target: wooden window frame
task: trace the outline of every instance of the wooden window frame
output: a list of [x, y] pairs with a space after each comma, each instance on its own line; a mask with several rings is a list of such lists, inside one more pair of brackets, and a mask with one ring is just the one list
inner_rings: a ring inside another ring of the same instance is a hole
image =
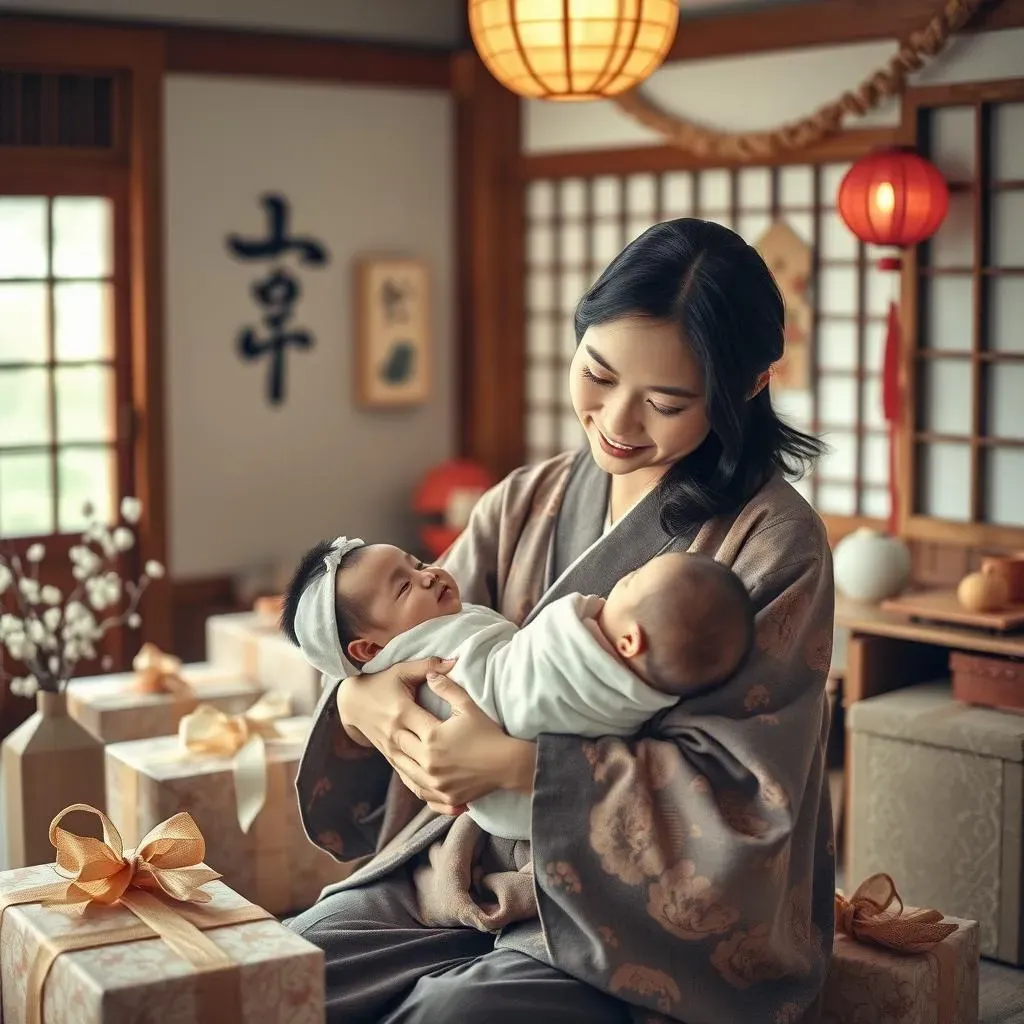
[[[974, 292], [971, 350], [965, 354], [949, 353], [950, 358], [968, 358], [972, 365], [972, 423], [970, 436], [972, 489], [970, 498], [972, 520], [980, 517], [983, 502], [980, 484], [984, 443], [981, 419], [984, 401], [982, 337], [986, 329], [988, 295], [985, 282], [983, 242], [987, 238], [990, 194], [987, 184], [983, 156], [983, 109], [990, 104], [1024, 102], [1024, 78], [991, 82], [944, 85], [907, 90], [904, 96], [902, 121], [914, 143], [922, 143], [925, 113], [946, 107], [973, 106], [976, 112], [975, 177], [978, 187], [972, 188], [974, 232], [972, 279]], [[917, 430], [921, 400], [918, 383], [918, 362], [929, 357], [921, 343], [920, 280], [934, 271], [921, 266], [921, 251], [912, 248], [905, 256], [901, 279], [903, 343], [901, 357], [901, 375], [905, 397], [898, 448], [900, 533], [911, 540], [959, 545], [980, 549], [1024, 549], [1024, 527], [945, 520], [916, 512], [920, 476], [917, 455], [918, 441], [928, 441], [929, 435]], [[961, 188], [961, 183], [952, 183], [952, 189]]]
[[[130, 462], [125, 472], [144, 508], [137, 530], [139, 561], [167, 561], [167, 512], [164, 432], [161, 190], [163, 126], [164, 33], [157, 31], [12, 18], [4, 20], [0, 40], [0, 68], [25, 71], [114, 73], [115, 77], [115, 144], [106, 150], [0, 147], [4, 186], [19, 192], [51, 191], [113, 193], [119, 196], [125, 224], [115, 236], [124, 248], [122, 263], [127, 269], [125, 315], [129, 340], [131, 431]], [[153, 642], [165, 649], [171, 649], [170, 581], [166, 578], [152, 582], [146, 597], [139, 642]]]

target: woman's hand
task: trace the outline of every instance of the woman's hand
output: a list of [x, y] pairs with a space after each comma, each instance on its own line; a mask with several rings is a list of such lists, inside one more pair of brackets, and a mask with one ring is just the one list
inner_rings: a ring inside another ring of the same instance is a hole
[[439, 721], [415, 701], [416, 690], [425, 680], [428, 672], [449, 672], [456, 662], [431, 658], [394, 666], [377, 673], [346, 678], [338, 687], [336, 701], [339, 717], [347, 733], [357, 744], [376, 747], [396, 769], [394, 756], [400, 752], [394, 741], [399, 731], [413, 729], [425, 730]]
[[426, 679], [431, 689], [452, 707], [451, 717], [443, 722], [428, 716], [401, 726], [392, 738], [399, 751], [390, 759], [408, 787], [435, 810], [450, 814], [460, 813], [469, 802], [498, 789], [532, 792], [536, 760], [536, 743], [511, 738], [471, 700], [463, 689], [445, 676], [431, 672]]

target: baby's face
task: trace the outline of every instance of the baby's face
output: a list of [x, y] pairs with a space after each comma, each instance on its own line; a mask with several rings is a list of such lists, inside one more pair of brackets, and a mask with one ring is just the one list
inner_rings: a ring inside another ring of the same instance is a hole
[[358, 606], [364, 619], [373, 625], [365, 631], [365, 639], [380, 647], [401, 633], [426, 621], [461, 611], [462, 606], [458, 587], [451, 575], [441, 568], [426, 565], [411, 555], [392, 545], [377, 544], [367, 546], [358, 560], [338, 575], [337, 590], [340, 596]]

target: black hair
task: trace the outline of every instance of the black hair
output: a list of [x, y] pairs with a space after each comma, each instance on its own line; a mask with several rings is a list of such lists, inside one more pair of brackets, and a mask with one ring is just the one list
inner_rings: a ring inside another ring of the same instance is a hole
[[826, 449], [820, 440], [785, 423], [774, 410], [768, 386], [749, 399], [760, 375], [784, 355], [785, 306], [781, 292], [763, 258], [736, 233], [716, 223], [687, 217], [655, 224], [634, 240], [612, 261], [579, 302], [573, 319], [578, 344], [589, 327], [628, 317], [643, 317], [675, 323], [701, 366], [710, 432], [705, 442], [671, 468], [660, 481], [662, 527], [673, 537], [688, 532], [712, 517], [738, 511], [778, 468], [789, 476], [800, 476]]
[[[303, 555], [285, 592], [280, 623], [281, 629], [294, 645], [300, 646], [295, 630], [295, 620], [300, 599], [308, 586], [327, 572], [325, 558], [332, 549], [332, 541], [322, 540]], [[362, 664], [348, 654], [348, 646], [350, 642], [360, 637], [369, 624], [364, 614], [350, 602], [338, 596], [335, 591], [335, 611], [339, 640], [346, 657], [360, 668]], [[365, 547], [357, 547], [348, 551], [339, 561], [338, 572], [352, 566], [364, 552]]]
[[708, 555], [675, 552], [661, 557], [677, 559], [680, 576], [672, 586], [643, 598], [638, 609], [642, 621], [648, 623], [653, 638], [646, 654], [645, 666], [651, 685], [664, 692], [694, 697], [733, 677], [747, 659], [755, 640], [755, 608], [747, 590], [737, 574]]

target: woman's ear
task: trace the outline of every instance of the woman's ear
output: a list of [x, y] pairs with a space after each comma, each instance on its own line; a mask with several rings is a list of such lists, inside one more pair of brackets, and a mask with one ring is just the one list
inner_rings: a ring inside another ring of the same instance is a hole
[[350, 659], [358, 664], [364, 664], [370, 661], [381, 650], [381, 646], [367, 639], [359, 638], [350, 642], [347, 647], [347, 654]]
[[770, 367], [759, 374], [752, 388], [746, 397], [748, 401], [757, 396], [770, 382], [772, 371]]

